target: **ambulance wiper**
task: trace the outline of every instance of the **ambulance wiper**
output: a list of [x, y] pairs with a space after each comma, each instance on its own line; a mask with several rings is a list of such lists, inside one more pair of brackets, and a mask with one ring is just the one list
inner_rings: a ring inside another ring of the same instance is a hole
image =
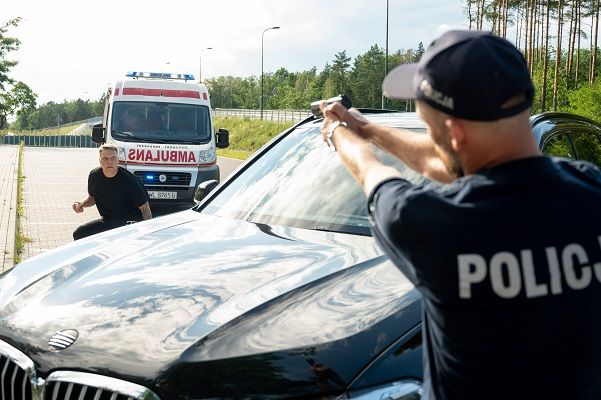
[[113, 130], [113, 133], [117, 133], [126, 136], [131, 137], [135, 137], [137, 136], [132, 133], [133, 132], [125, 131]]
[[159, 144], [168, 143], [172, 143], [172, 141], [170, 140], [161, 139], [149, 138], [144, 138], [144, 142], [151, 143], [161, 143]]

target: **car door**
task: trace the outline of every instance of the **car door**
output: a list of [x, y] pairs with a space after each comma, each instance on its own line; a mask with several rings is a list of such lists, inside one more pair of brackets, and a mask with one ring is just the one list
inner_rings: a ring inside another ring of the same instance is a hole
[[591, 162], [601, 167], [601, 135], [599, 131], [591, 127], [584, 127], [575, 129], [569, 133], [570, 139], [576, 151], [577, 158]]

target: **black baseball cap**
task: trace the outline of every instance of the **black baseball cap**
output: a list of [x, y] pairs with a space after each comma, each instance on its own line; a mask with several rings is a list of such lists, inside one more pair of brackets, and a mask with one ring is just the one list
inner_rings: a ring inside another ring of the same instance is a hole
[[[385, 78], [383, 84], [383, 92], [386, 97], [393, 99], [415, 99], [423, 101], [436, 109], [458, 118], [481, 121], [490, 121], [505, 118], [519, 113], [527, 109], [532, 105], [534, 89], [525, 59], [518, 49], [508, 41], [485, 31], [454, 30], [446, 32], [434, 41], [424, 53], [419, 62], [412, 64], [403, 64], [393, 69]], [[524, 94], [524, 100], [508, 107], [502, 107], [505, 102], [520, 94]]]

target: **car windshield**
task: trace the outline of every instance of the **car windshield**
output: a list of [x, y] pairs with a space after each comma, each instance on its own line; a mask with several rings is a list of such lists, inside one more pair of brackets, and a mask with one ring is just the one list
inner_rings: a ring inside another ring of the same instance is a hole
[[[365, 196], [360, 186], [343, 166], [338, 155], [329, 149], [323, 142], [320, 131], [320, 123], [312, 123], [307, 126], [301, 126], [286, 136], [250, 165], [207, 204], [203, 207], [202, 212], [214, 215], [265, 224], [366, 235], [370, 235]], [[415, 183], [425, 182], [432, 186], [439, 185], [428, 181], [393, 158], [383, 153], [379, 153], [380, 158], [388, 164], [397, 167], [402, 173], [403, 177]]]
[[210, 116], [208, 107], [201, 105], [179, 104], [175, 103], [133, 102], [115, 102], [112, 113], [112, 136], [117, 140], [156, 143], [181, 143], [190, 144], [205, 143], [210, 140], [211, 134]]

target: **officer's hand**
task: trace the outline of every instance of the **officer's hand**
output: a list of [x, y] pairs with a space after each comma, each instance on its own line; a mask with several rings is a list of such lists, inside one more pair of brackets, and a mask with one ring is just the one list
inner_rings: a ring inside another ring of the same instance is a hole
[[338, 102], [336, 102], [329, 104], [325, 101], [320, 104], [320, 108], [324, 116], [324, 128], [327, 128], [328, 125], [338, 120], [346, 123], [349, 129], [350, 129], [362, 137], [361, 127], [368, 123], [367, 119], [355, 108], [348, 109]]
[[77, 213], [80, 213], [84, 211], [84, 208], [81, 202], [74, 202], [72, 206], [73, 210]]

